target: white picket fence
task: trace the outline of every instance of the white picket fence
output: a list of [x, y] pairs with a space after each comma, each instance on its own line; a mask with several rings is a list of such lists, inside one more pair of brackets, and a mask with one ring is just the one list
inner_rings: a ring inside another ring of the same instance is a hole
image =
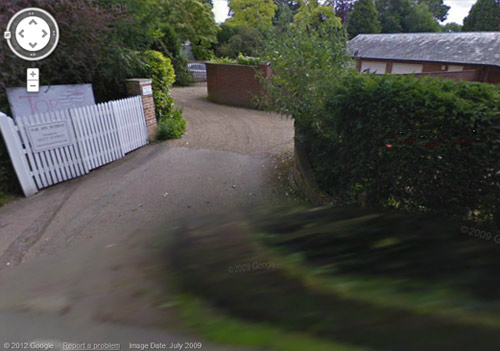
[[[30, 196], [42, 189], [55, 184], [61, 182], [87, 174], [92, 170], [119, 159], [123, 157], [128, 153], [147, 144], [148, 138], [143, 106], [141, 96], [95, 105], [41, 114], [12, 118], [0, 113], [0, 128], [17, 175], [24, 192], [25, 196]], [[60, 144], [42, 146], [34, 144], [30, 131], [40, 127], [49, 128], [53, 127], [63, 131], [58, 136]]]

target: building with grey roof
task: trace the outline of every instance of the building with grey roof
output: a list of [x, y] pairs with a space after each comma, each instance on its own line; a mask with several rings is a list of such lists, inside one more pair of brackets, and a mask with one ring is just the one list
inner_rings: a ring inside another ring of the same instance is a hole
[[409, 33], [387, 34], [361, 34], [352, 39], [348, 44], [351, 54], [357, 61], [357, 67], [359, 71], [380, 74], [388, 73], [397, 74], [431, 75], [460, 80], [482, 81], [500, 84], [500, 32], [464, 32], [460, 33]]

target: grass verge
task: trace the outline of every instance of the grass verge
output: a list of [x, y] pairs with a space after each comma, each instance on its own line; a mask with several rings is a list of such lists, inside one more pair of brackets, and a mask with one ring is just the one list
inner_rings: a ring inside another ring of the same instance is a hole
[[250, 322], [226, 315], [203, 299], [191, 294], [180, 294], [175, 297], [178, 302], [176, 308], [182, 320], [183, 325], [191, 329], [208, 340], [216, 343], [234, 346], [261, 349], [272, 351], [302, 351], [306, 350], [323, 351], [369, 351], [369, 349], [356, 347], [345, 344], [330, 342], [318, 339], [304, 333], [290, 332], [269, 324]]
[[[390, 298], [384, 303], [376, 303], [375, 299], [360, 298], [360, 288], [352, 289], [359, 294], [342, 293], [342, 284], [317, 278], [309, 274], [309, 269], [304, 265], [300, 268], [285, 264], [255, 243], [253, 222], [246, 223], [241, 217], [221, 222], [219, 217], [218, 223], [192, 220], [181, 227], [176, 233], [169, 257], [183, 290], [201, 297], [212, 305], [229, 315], [259, 324], [271, 325], [289, 333], [305, 333], [319, 340], [379, 350], [434, 351], [446, 349], [461, 350], [490, 350], [498, 345], [497, 327], [486, 324], [478, 325], [467, 320], [436, 314], [424, 315], [417, 311], [391, 303]], [[290, 218], [284, 222], [288, 233], [296, 224]], [[253, 267], [255, 262], [275, 265], [270, 269]], [[362, 221], [378, 217], [364, 215]], [[355, 247], [349, 249], [350, 255], [356, 254]], [[311, 221], [306, 223], [319, 223], [318, 219]], [[377, 236], [369, 240], [380, 241]], [[363, 253], [363, 247], [357, 249]], [[319, 247], [326, 247], [324, 242]], [[348, 220], [343, 226], [352, 222]], [[299, 216], [293, 215], [298, 220]]]

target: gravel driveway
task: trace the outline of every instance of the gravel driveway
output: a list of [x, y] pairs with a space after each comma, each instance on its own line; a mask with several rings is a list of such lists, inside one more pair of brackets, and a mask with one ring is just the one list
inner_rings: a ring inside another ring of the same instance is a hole
[[[169, 317], [153, 306], [154, 294], [140, 294], [144, 286], [154, 292], [156, 283], [143, 271], [158, 264], [161, 254], [151, 241], [179, 219], [201, 214], [211, 214], [280, 200], [281, 194], [275, 190], [275, 156], [293, 150], [293, 122], [269, 113], [217, 105], [206, 101], [206, 86], [198, 86], [173, 90], [177, 106], [182, 107], [189, 126], [186, 135], [180, 140], [151, 144], [114, 163], [93, 172], [87, 176], [51, 187], [28, 199], [21, 199], [0, 209], [0, 342], [40, 340], [103, 342], [114, 340], [122, 343], [122, 350], [127, 350], [129, 341], [191, 340], [185, 336], [159, 329], [168, 322]], [[206, 343], [204, 350], [212, 350]]]

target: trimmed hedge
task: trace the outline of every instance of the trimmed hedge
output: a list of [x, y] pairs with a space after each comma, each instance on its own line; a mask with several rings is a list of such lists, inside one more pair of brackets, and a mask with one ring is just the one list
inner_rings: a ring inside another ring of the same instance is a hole
[[174, 101], [171, 90], [176, 78], [175, 71], [170, 59], [166, 57], [159, 51], [149, 50], [143, 53], [147, 69], [144, 75], [152, 77], [153, 87], [153, 93], [158, 123], [157, 139], [162, 140], [180, 138], [185, 132], [186, 123], [182, 116], [182, 111], [175, 108]]
[[164, 117], [168, 117], [174, 109], [174, 100], [171, 94], [171, 89], [175, 81], [175, 72], [170, 59], [166, 57], [160, 52], [152, 50], [148, 50], [142, 54], [145, 61], [146, 62], [144, 75], [152, 78], [153, 88], [153, 94], [157, 118], [159, 120]]
[[304, 137], [314, 170], [321, 187], [343, 204], [354, 204], [362, 202], [371, 207], [390, 207], [413, 211], [424, 211], [448, 215], [500, 222], [500, 87], [486, 84], [390, 75], [378, 76], [353, 73], [348, 75], [329, 92], [325, 113], [303, 128]]

